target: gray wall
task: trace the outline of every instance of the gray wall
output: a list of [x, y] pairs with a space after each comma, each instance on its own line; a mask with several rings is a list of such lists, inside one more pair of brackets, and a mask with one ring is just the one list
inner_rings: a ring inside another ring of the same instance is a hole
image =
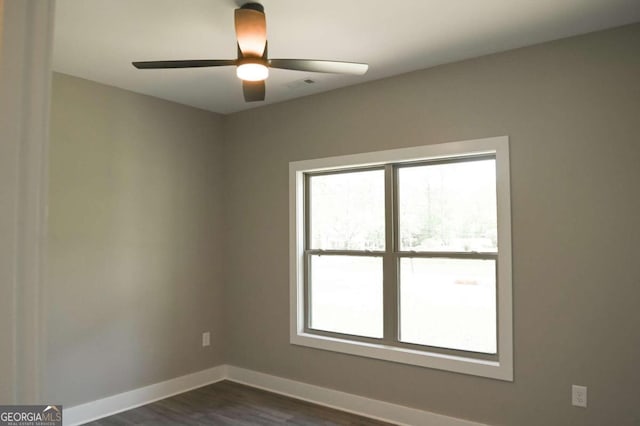
[[[52, 120], [47, 327], [47, 387], [43, 399], [70, 406], [225, 363], [408, 406], [497, 425], [640, 424], [637, 399], [640, 315], [637, 303], [640, 298], [640, 189], [640, 117], [640, 24], [439, 67], [222, 117], [213, 114], [63, 75], [54, 75]], [[511, 383], [374, 360], [290, 345], [288, 341], [288, 161], [492, 136], [510, 135], [511, 153], [515, 335], [515, 381]], [[589, 386], [589, 409], [570, 407], [570, 384]], [[212, 331], [212, 348], [200, 347], [200, 332]]]
[[[222, 260], [221, 151], [221, 116], [211, 113], [60, 74], [54, 74], [50, 157], [49, 268], [47, 311], [47, 387], [42, 399], [71, 406], [221, 364], [223, 360]], [[211, 348], [201, 348], [201, 332], [211, 331]]]
[[[224, 117], [225, 212], [229, 229], [226, 286], [227, 363], [386, 401], [497, 425], [640, 425], [638, 397], [640, 346], [639, 342], [640, 318], [640, 188], [640, 25], [635, 25], [461, 62]], [[493, 136], [510, 135], [511, 153], [515, 335], [515, 381], [511, 383], [380, 361], [290, 345], [288, 331], [288, 161]], [[570, 406], [570, 384], [589, 386], [589, 409]]]
[[3, 46], [3, 40], [9, 40], [4, 34], [4, 21], [6, 16], [8, 26], [17, 21], [14, 16], [11, 21], [7, 12], [5, 16], [3, 0], [0, 0], [0, 135], [2, 139], [0, 146], [0, 236], [0, 295], [0, 343], [0, 378], [0, 404], [15, 403], [16, 399], [16, 347], [15, 342], [16, 316], [15, 306], [16, 296], [15, 292], [16, 278], [16, 250], [17, 238], [16, 231], [18, 198], [19, 190], [18, 181], [19, 169], [18, 165], [19, 139], [14, 123], [19, 120], [19, 114], [15, 108], [16, 99], [20, 99], [20, 87], [13, 84], [21, 79], [16, 72], [11, 73], [14, 62], [6, 61], [18, 55], [8, 49], [16, 45], [15, 41], [11, 45]]

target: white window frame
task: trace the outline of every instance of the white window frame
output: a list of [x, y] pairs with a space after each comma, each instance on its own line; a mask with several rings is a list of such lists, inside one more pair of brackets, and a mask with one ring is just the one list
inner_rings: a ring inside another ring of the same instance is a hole
[[[289, 163], [290, 219], [290, 343], [297, 345], [437, 369], [509, 381], [513, 381], [513, 332], [512, 307], [511, 226], [509, 152], [508, 136], [495, 137], [406, 148], [293, 162]], [[419, 350], [308, 333], [304, 329], [304, 269], [305, 229], [304, 174], [308, 173], [416, 161], [477, 156], [483, 154], [494, 154], [496, 160], [497, 211], [498, 232], [497, 283], [497, 339], [498, 355], [497, 360], [488, 360], [424, 350]]]

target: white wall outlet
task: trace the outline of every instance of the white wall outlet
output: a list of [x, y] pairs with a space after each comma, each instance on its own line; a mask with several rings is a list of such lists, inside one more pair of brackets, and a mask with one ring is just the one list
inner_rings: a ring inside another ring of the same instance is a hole
[[210, 346], [210, 332], [207, 331], [202, 333], [202, 345], [203, 347], [207, 347]]
[[572, 385], [572, 406], [582, 407], [587, 408], [587, 387], [578, 385]]

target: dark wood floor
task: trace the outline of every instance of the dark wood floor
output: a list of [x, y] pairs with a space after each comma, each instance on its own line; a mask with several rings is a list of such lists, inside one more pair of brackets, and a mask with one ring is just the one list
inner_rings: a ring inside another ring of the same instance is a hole
[[236, 426], [275, 425], [327, 426], [332, 425], [372, 425], [380, 426], [389, 424], [298, 400], [227, 381], [226, 380], [147, 405], [111, 416], [88, 424], [99, 426], [134, 425], [230, 425]]

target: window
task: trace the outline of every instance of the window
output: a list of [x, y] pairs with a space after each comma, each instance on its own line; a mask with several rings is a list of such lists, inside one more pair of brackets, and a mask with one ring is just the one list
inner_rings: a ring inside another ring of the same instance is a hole
[[291, 343], [311, 347], [512, 381], [511, 259], [508, 148], [508, 137], [491, 138], [290, 163], [291, 219]]

